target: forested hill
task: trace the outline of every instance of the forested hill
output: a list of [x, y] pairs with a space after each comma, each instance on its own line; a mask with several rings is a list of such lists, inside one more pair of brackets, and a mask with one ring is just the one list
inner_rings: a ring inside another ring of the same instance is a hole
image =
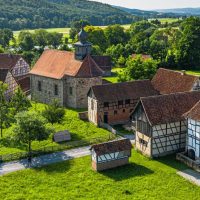
[[196, 16], [194, 15], [200, 16], [200, 8], [176, 8], [178, 9], [174, 8], [176, 9], [169, 9], [157, 10], [160, 12], [168, 13], [168, 12], [180, 14], [185, 15], [189, 15], [189, 16], [191, 15]]
[[130, 23], [134, 20], [134, 16], [128, 13], [118, 9], [106, 4], [84, 0], [0, 0], [0, 9], [1, 7], [0, 16], [0, 28], [9, 28], [14, 30], [25, 29], [46, 28], [63, 27], [70, 26], [71, 22], [73, 21], [82, 19], [87, 20], [93, 25], [97, 25], [120, 24], [126, 24]]

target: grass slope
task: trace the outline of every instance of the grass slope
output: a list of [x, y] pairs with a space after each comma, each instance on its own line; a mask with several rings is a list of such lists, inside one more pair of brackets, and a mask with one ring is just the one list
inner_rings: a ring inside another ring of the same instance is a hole
[[151, 200], [181, 200], [185, 199], [190, 200], [196, 200], [200, 198], [200, 188], [187, 181], [176, 174], [177, 170], [185, 169], [185, 166], [178, 162], [172, 157], [167, 157], [157, 161], [146, 158], [133, 150], [131, 161], [129, 165], [110, 170], [100, 173], [95, 172], [91, 170], [91, 161], [90, 157], [86, 157], [48, 166], [38, 169], [31, 169], [13, 173], [2, 177], [0, 177], [0, 187], [1, 199], [71, 199], [107, 199], [105, 200], [114, 199], [127, 199], [142, 200], [146, 199]]
[[[79, 140], [89, 141], [93, 138], [100, 138], [98, 137], [105, 138], [106, 141], [107, 140], [109, 136], [110, 132], [106, 131], [108, 130], [102, 129], [97, 127], [91, 123], [83, 121], [78, 118], [78, 110], [66, 109], [66, 114], [64, 120], [61, 124], [54, 124], [53, 127], [56, 131], [69, 130], [71, 134], [73, 142], [74, 141], [81, 141]], [[27, 150], [26, 149], [26, 147], [22, 145], [18, 144], [13, 144], [6, 140], [7, 136], [9, 138], [11, 134], [13, 126], [8, 129], [4, 130], [4, 138], [0, 140], [0, 155], [5, 154], [14, 153]], [[35, 149], [42, 148], [42, 147], [58, 145], [57, 143], [52, 142], [52, 139], [50, 135], [49, 139], [40, 142], [36, 141], [35, 140], [32, 144], [32, 148]], [[33, 103], [33, 107], [30, 109], [37, 109], [37, 111], [41, 111], [43, 110], [45, 106], [44, 104], [39, 104], [39, 103], [35, 106]], [[48, 125], [51, 126], [53, 125]]]

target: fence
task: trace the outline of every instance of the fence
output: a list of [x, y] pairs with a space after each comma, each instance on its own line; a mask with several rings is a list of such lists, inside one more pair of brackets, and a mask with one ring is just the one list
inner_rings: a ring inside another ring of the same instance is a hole
[[[90, 139], [91, 140], [86, 140], [74, 141], [68, 142], [64, 144], [55, 145], [53, 146], [49, 146], [34, 150], [33, 149], [31, 153], [32, 157], [33, 157], [37, 156], [51, 153], [56, 152], [73, 148], [90, 145], [103, 142], [114, 139], [116, 137], [112, 134], [110, 134], [108, 138], [106, 137], [102, 138], [102, 137]], [[2, 155], [0, 155], [0, 162], [4, 162], [16, 160], [26, 158], [28, 157], [28, 152], [18, 152], [18, 153]]]

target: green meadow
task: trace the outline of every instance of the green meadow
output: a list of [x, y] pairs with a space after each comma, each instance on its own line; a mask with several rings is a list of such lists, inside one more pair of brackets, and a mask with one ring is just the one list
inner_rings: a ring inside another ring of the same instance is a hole
[[26, 199], [58, 199], [63, 200], [84, 199], [121, 200], [146, 200], [144, 199], [153, 200], [198, 200], [200, 197], [200, 188], [184, 179], [176, 174], [177, 170], [182, 170], [186, 168], [184, 165], [175, 160], [174, 155], [157, 160], [151, 160], [145, 157], [133, 150], [129, 165], [124, 166], [98, 173], [91, 169], [91, 159], [89, 156], [73, 160], [47, 166], [41, 168], [24, 170], [16, 172], [0, 177], [0, 189], [1, 199], [13, 199], [17, 200]]

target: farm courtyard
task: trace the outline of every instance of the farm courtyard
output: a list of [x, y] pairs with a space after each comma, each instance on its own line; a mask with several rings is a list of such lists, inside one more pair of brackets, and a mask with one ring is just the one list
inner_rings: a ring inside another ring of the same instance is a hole
[[168, 199], [176, 200], [180, 199], [195, 200], [200, 198], [200, 188], [185, 180], [176, 174], [177, 170], [182, 170], [186, 168], [184, 165], [176, 161], [173, 156], [167, 157], [157, 160], [151, 160], [145, 157], [133, 150], [129, 165], [99, 173], [95, 172], [91, 169], [91, 157], [85, 157], [40, 168], [25, 170], [13, 173], [0, 177], [0, 187], [1, 199], [81, 199], [136, 199], [141, 200], [146, 199], [161, 200]]

